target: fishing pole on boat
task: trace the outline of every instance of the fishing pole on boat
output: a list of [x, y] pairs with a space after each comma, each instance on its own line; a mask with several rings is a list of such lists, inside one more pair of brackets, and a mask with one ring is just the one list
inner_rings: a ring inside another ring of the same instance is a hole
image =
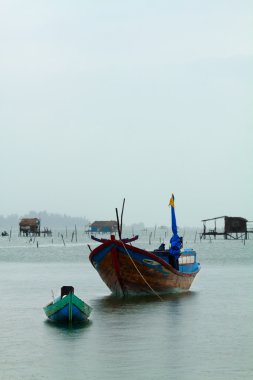
[[121, 220], [119, 220], [118, 210], [116, 207], [115, 211], [116, 209], [117, 226], [117, 228], [120, 241], [122, 237], [123, 218], [124, 208], [125, 203], [125, 199], [124, 197], [123, 202], [121, 213]]
[[116, 207], [115, 211], [116, 210], [117, 226], [117, 228], [120, 241], [121, 239], [121, 233], [119, 219], [118, 213], [118, 209]]
[[125, 204], [125, 199], [124, 197], [123, 202], [121, 214], [121, 221], [120, 225], [121, 235], [122, 235], [123, 221], [124, 206]]

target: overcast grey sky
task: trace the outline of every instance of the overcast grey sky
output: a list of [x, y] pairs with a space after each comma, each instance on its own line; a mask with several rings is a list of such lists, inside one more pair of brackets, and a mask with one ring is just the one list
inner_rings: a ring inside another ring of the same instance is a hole
[[154, 1], [134, 0], [127, 1], [43, 0], [0, 0], [0, 157], [1, 167], [0, 214], [17, 213], [21, 215], [31, 210], [64, 213], [75, 216], [85, 216], [90, 220], [115, 219], [115, 207], [121, 207], [123, 198], [126, 197], [125, 224], [141, 222], [151, 226], [171, 223], [168, 205], [171, 192], [175, 194], [177, 221], [180, 226], [196, 226], [201, 224], [201, 219], [223, 215], [245, 217], [253, 221], [253, 125], [253, 2], [244, 0], [183, 1], [159, 0]]

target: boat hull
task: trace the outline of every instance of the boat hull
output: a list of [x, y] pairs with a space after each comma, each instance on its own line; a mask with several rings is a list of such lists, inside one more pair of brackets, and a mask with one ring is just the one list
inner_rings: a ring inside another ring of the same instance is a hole
[[189, 290], [194, 279], [199, 270], [198, 268], [194, 273], [182, 273], [174, 268], [167, 262], [153, 253], [138, 248], [131, 245], [125, 244], [120, 241], [111, 241], [105, 242], [92, 251], [90, 255], [90, 260], [102, 279], [111, 291], [113, 293], [118, 296], [128, 296], [152, 294], [165, 294], [185, 291]]
[[52, 321], [60, 323], [66, 323], [70, 322], [75, 323], [83, 322], [87, 321], [91, 312], [92, 308], [79, 298], [72, 293], [69, 294], [55, 303], [53, 302], [44, 307], [44, 311], [47, 317]]

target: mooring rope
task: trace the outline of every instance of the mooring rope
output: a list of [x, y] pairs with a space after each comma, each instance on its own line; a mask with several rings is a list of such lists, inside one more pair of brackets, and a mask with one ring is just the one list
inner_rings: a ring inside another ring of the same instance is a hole
[[135, 268], [141, 277], [147, 285], [156, 296], [162, 301], [164, 301], [162, 297], [154, 290], [144, 277], [134, 262], [126, 247], [125, 246], [124, 242], [121, 239], [121, 242], [126, 252], [133, 264]]

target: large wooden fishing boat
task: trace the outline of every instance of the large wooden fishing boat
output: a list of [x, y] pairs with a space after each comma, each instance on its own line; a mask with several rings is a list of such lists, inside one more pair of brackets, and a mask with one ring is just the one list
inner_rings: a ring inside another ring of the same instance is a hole
[[182, 291], [187, 291], [190, 287], [196, 275], [200, 269], [200, 265], [196, 259], [196, 253], [193, 249], [187, 248], [182, 249], [182, 239], [177, 234], [176, 221], [174, 207], [174, 197], [173, 194], [170, 203], [172, 211], [172, 225], [173, 235], [170, 241], [170, 248], [165, 250], [165, 243], [154, 251], [150, 251], [133, 246], [131, 243], [139, 238], [138, 236], [128, 239], [121, 239], [122, 223], [119, 227], [119, 240], [112, 234], [110, 239], [98, 239], [97, 237], [91, 236], [93, 240], [102, 243], [94, 249], [90, 254], [89, 258], [92, 264], [99, 274], [102, 279], [109, 288], [111, 292], [118, 296], [126, 296], [152, 294], [164, 294]]
[[83, 322], [87, 321], [90, 315], [92, 308], [74, 294], [74, 288], [71, 286], [63, 286], [61, 289], [61, 295], [58, 297], [53, 299], [53, 301], [44, 307], [44, 311], [47, 317], [52, 321], [60, 323], [67, 323], [69, 322], [74, 323]]

